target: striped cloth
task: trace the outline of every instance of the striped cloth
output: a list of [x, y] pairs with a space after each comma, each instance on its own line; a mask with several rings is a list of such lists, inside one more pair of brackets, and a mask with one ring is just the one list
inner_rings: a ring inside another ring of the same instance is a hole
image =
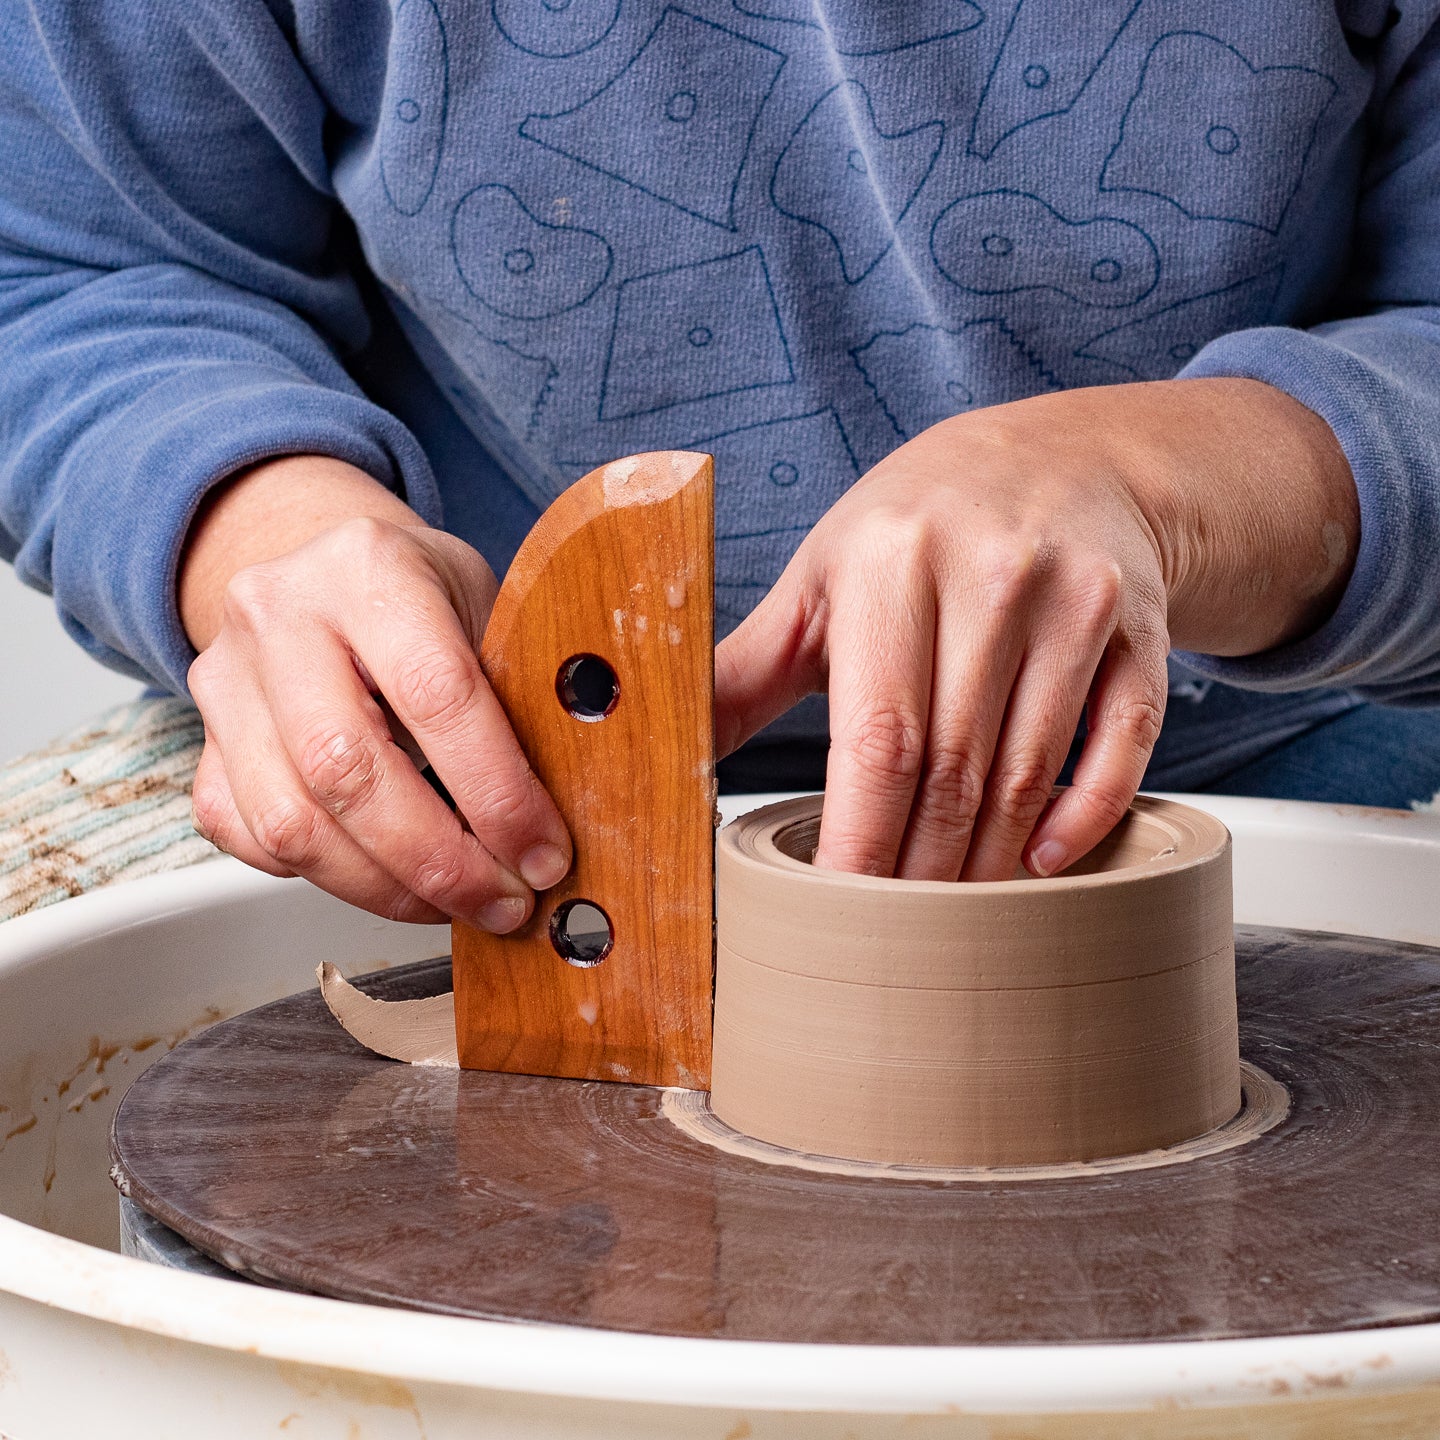
[[191, 825], [190, 789], [203, 742], [203, 727], [197, 711], [186, 701], [168, 697], [142, 699], [113, 708], [49, 746], [0, 767], [0, 921], [118, 881], [179, 868], [216, 856], [217, 850], [195, 833]]

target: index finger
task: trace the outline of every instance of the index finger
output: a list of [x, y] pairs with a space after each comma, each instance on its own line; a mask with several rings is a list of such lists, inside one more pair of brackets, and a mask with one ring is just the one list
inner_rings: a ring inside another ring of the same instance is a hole
[[382, 611], [388, 622], [379, 626], [369, 612], [351, 639], [358, 656], [439, 777], [484, 849], [537, 891], [555, 885], [569, 869], [573, 847], [562, 817], [527, 761], [502, 706], [491, 689], [459, 619], [439, 587], [426, 587], [409, 599], [402, 620], [396, 621], [394, 611]]

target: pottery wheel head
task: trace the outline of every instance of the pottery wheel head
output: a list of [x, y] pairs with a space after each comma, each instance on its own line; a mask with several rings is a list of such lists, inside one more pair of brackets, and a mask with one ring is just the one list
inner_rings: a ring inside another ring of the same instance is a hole
[[[406, 1066], [378, 1058], [347, 1037], [312, 991], [220, 1023], [161, 1059], [134, 1082], [117, 1113], [113, 1148], [121, 1185], [142, 1208], [231, 1268], [267, 1281], [346, 1298], [466, 1315], [730, 1339], [906, 1344], [1100, 1342], [1321, 1332], [1440, 1319], [1440, 1189], [1432, 1179], [1440, 1085], [1440, 950], [1339, 936], [1245, 929], [1235, 932], [1244, 1058], [1289, 1093], [1285, 1118], [1243, 1144], [1170, 1164], [1042, 1178], [942, 1179], [775, 1164], [686, 1133], [664, 1113], [674, 1093], [645, 1087]], [[373, 976], [362, 988], [387, 1000], [413, 999], [449, 988], [449, 964], [439, 961]]]

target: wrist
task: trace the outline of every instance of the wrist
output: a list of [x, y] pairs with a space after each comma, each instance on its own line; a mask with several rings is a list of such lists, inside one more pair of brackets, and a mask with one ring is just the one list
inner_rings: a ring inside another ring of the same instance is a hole
[[210, 490], [187, 531], [177, 573], [177, 601], [182, 624], [195, 649], [204, 650], [219, 630], [226, 587], [238, 571], [291, 552], [317, 535], [351, 519], [367, 517], [424, 529], [426, 523], [391, 491], [358, 468], [327, 456], [295, 455], [268, 460], [241, 471]]
[[1238, 377], [1125, 385], [1135, 415], [1122, 443], [1122, 480], [1154, 536], [1167, 592], [1167, 619], [1175, 648], [1232, 656], [1255, 653], [1297, 640], [1319, 628], [1334, 610], [1349, 578], [1359, 541], [1359, 502], [1347, 458], [1326, 421], [1288, 394], [1262, 382]]

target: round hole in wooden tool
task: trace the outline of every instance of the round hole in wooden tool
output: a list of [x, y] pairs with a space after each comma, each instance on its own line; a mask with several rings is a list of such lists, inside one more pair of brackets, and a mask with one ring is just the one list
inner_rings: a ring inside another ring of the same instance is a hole
[[1182, 1144], [1229, 1122], [1241, 1108], [1228, 834], [1218, 820], [1187, 806], [1141, 796], [1105, 843], [1063, 875], [981, 883], [911, 881], [845, 874], [812, 866], [822, 800], [808, 797], [755, 811], [721, 832], [717, 859], [717, 952], [712, 1109], [721, 1122], [744, 1135], [805, 1154], [905, 1166], [1030, 1166], [1092, 1161]]
[[613, 668], [601, 657], [591, 654], [579, 654], [566, 660], [557, 672], [556, 691], [562, 705], [571, 716], [585, 722], [601, 721], [612, 713], [619, 699], [620, 684]]
[[550, 919], [549, 932], [552, 945], [566, 963], [577, 968], [587, 969], [599, 965], [609, 954], [614, 942], [613, 926], [603, 909], [588, 900], [572, 899], [557, 907]]

